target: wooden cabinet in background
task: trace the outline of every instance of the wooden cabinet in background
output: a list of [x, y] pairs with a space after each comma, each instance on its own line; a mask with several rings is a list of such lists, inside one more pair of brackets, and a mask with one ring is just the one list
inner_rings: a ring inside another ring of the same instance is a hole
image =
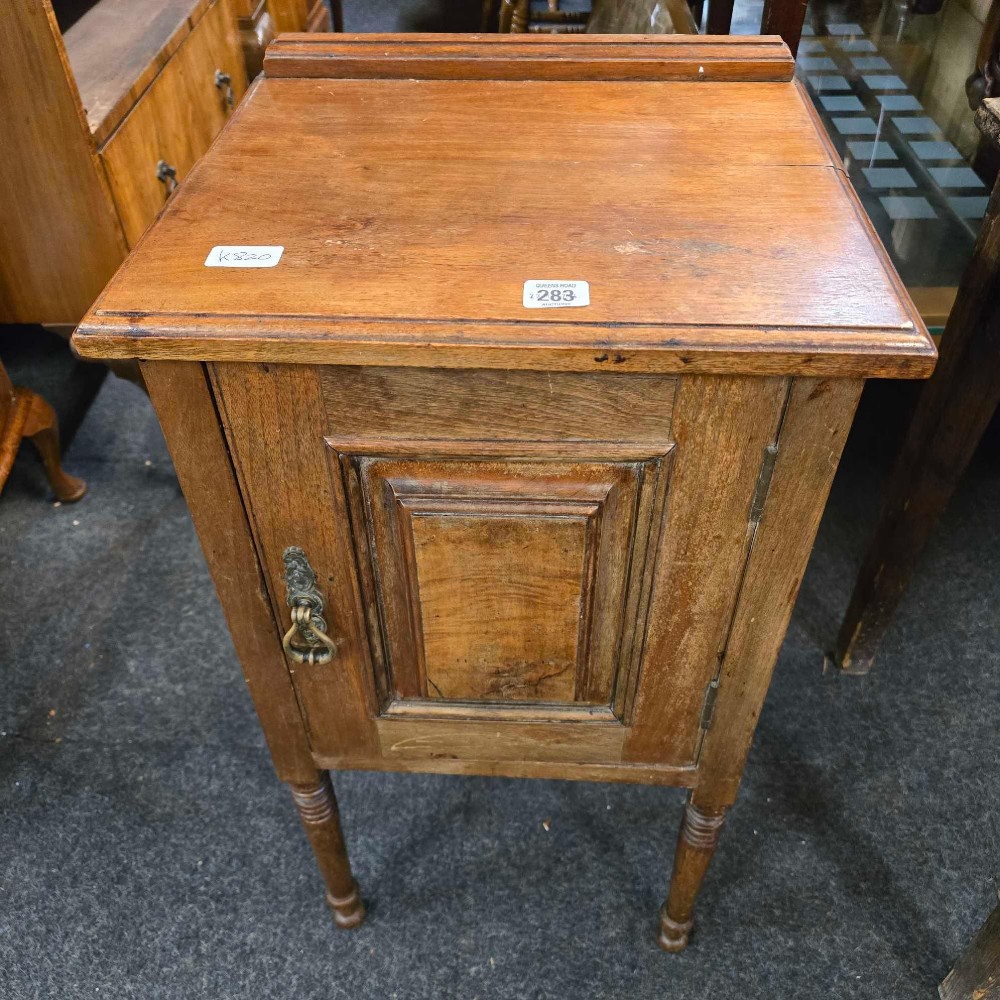
[[12, 0], [0, 4], [0, 178], [0, 323], [38, 323], [61, 327], [75, 325], [182, 179], [208, 147], [248, 85], [262, 64], [263, 49], [277, 32], [325, 31], [342, 23], [339, 0], [328, 7], [324, 0]]
[[[329, 6], [324, 0], [267, 0], [274, 21], [276, 34], [307, 31], [314, 32], [342, 31], [341, 0], [332, 0]], [[331, 9], [333, 14], [332, 21], [330, 15]]]
[[[686, 946], [696, 896], [737, 789], [780, 645], [864, 378], [926, 376], [936, 350], [876, 238], [778, 38], [719, 37], [297, 36], [269, 47], [264, 80], [83, 323], [74, 340], [85, 357], [140, 358], [280, 776], [289, 783], [324, 876], [336, 923], [355, 927], [365, 914], [347, 859], [328, 770], [347, 768], [642, 782], [690, 789], [658, 942], [672, 952]], [[258, 195], [253, 213], [228, 195], [237, 169]], [[601, 891], [580, 872], [582, 906], [600, 907]], [[497, 114], [516, 103], [532, 115]]]
[[99, 0], [89, 3], [20, 0], [0, 5], [0, 38], [4, 39], [0, 68], [0, 176], [0, 322], [75, 325], [175, 188], [213, 140], [246, 88], [246, 74], [231, 0]]
[[316, 32], [343, 31], [343, 24], [341, 0], [331, 0], [329, 6], [325, 0], [232, 0], [240, 29], [247, 70], [248, 79], [253, 80], [262, 70], [264, 50], [276, 34], [291, 32]]

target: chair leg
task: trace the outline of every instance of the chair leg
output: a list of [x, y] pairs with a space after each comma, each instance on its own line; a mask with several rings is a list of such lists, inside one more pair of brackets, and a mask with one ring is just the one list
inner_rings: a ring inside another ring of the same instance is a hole
[[343, 21], [343, 15], [342, 0], [331, 0], [332, 28], [334, 32], [344, 32]]
[[693, 923], [694, 906], [707, 870], [715, 851], [726, 815], [725, 810], [714, 812], [703, 812], [690, 801], [686, 805], [678, 839], [668, 897], [660, 911], [658, 945], [667, 952], [678, 952], [686, 948]]
[[289, 785], [302, 823], [312, 847], [327, 887], [326, 900], [331, 909], [334, 921], [339, 928], [348, 929], [360, 926], [365, 918], [365, 908], [351, 870], [340, 822], [337, 804], [329, 772], [317, 772], [317, 783], [308, 785]]
[[[708, 15], [706, 29], [706, 34], [730, 34], [734, 7], [734, 0], [708, 0]], [[700, 24], [701, 16], [700, 11], [696, 18]]]
[[30, 439], [40, 454], [50, 486], [58, 499], [63, 502], [75, 502], [85, 494], [87, 487], [84, 481], [67, 473], [62, 467], [57, 421], [54, 411], [44, 398], [26, 389], [19, 388], [16, 393], [26, 395], [29, 399], [27, 416], [22, 435]]

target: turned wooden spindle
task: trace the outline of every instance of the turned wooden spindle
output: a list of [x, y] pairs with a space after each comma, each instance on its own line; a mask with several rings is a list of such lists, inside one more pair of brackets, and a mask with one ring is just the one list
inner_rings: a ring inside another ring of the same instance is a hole
[[725, 810], [715, 813], [703, 812], [689, 801], [686, 806], [678, 838], [668, 898], [660, 910], [658, 944], [667, 952], [679, 952], [687, 946], [693, 923], [694, 906], [704, 877], [715, 850], [725, 818]]
[[341, 827], [336, 799], [328, 772], [318, 772], [316, 784], [307, 785], [290, 785], [292, 795], [302, 823], [309, 839], [327, 887], [326, 900], [331, 909], [336, 926], [346, 930], [360, 926], [365, 918], [365, 908], [356, 882], [352, 874]]

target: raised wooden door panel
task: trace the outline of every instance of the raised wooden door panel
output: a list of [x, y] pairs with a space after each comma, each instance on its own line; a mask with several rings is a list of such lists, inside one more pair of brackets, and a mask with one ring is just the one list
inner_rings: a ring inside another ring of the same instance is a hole
[[329, 633], [338, 640], [337, 658], [327, 666], [290, 666], [315, 754], [328, 765], [497, 771], [496, 761], [597, 765], [614, 777], [694, 766], [701, 741], [701, 703], [718, 666], [749, 545], [751, 506], [767, 446], [776, 434], [786, 380], [393, 369], [216, 364], [212, 374], [278, 622], [288, 622], [281, 554], [292, 545], [305, 549], [326, 598]]
[[[232, 88], [233, 102], [238, 101], [246, 89], [246, 76], [239, 37], [229, 0], [219, 0], [206, 12], [120, 126], [100, 151], [128, 242], [133, 246], [167, 201], [173, 181], [158, 178], [158, 165], [162, 160], [175, 171], [175, 180], [180, 181], [207, 149], [231, 112], [228, 87]], [[218, 85], [217, 70], [229, 76], [229, 84]]]
[[[514, 706], [559, 708], [561, 718], [573, 717], [565, 710], [603, 707], [610, 722], [616, 691], [621, 687], [620, 706], [626, 706], [631, 672], [638, 665], [631, 642], [635, 619], [648, 605], [648, 579], [642, 575], [669, 471], [669, 452], [632, 462], [604, 462], [575, 458], [566, 443], [554, 443], [548, 459], [419, 457], [427, 446], [414, 442], [385, 450], [413, 449], [414, 456], [376, 457], [337, 452], [351, 504], [353, 535], [366, 606], [379, 609], [368, 624], [384, 712], [420, 710], [428, 719], [462, 712], [470, 718], [492, 718], [499, 707], [512, 719]], [[471, 456], [489, 449], [487, 442], [461, 442]], [[580, 719], [601, 717], [596, 712], [580, 711]]]

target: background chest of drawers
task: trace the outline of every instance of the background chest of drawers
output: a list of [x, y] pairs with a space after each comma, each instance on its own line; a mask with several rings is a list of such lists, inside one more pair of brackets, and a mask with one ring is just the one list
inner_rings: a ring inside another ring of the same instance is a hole
[[75, 325], [186, 173], [209, 146], [247, 87], [243, 41], [266, 20], [279, 32], [329, 27], [323, 0], [54, 0], [11, 0], [0, 5], [0, 108], [0, 316], [0, 323]]
[[[794, 77], [790, 54], [778, 38], [357, 36], [279, 39], [267, 52], [263, 81], [81, 325], [74, 342], [85, 356], [140, 359], [280, 776], [289, 783], [324, 876], [336, 923], [354, 927], [365, 914], [346, 857], [328, 769], [353, 768], [641, 782], [691, 790], [658, 941], [668, 951], [686, 946], [696, 894], [735, 795], [774, 664], [864, 378], [927, 375], [936, 353]], [[238, 168], [264, 196], [254, 214], [226, 194]]]

